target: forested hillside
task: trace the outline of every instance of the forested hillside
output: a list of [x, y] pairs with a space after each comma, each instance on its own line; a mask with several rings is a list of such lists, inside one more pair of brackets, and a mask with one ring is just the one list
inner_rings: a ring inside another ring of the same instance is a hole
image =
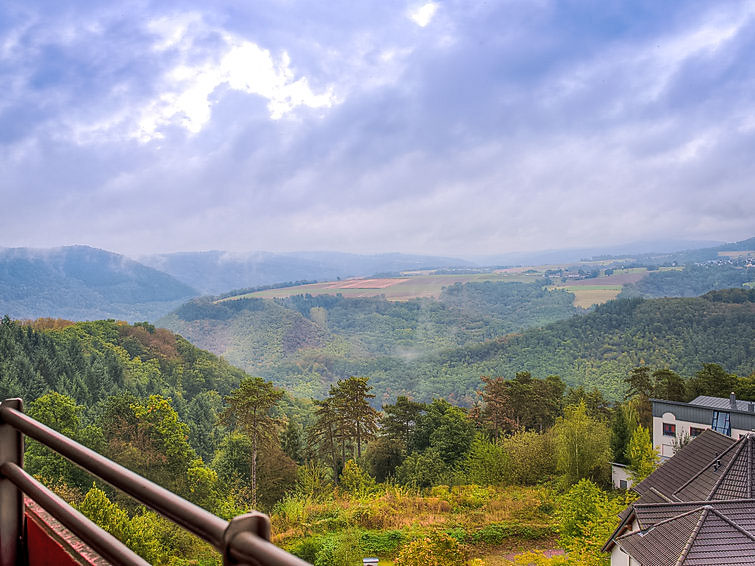
[[201, 347], [223, 355], [228, 361], [252, 373], [270, 378], [299, 395], [322, 396], [330, 382], [349, 375], [372, 375], [373, 371], [384, 373], [387, 367], [404, 368], [409, 361], [437, 352], [489, 340], [498, 336], [569, 317], [578, 311], [572, 305], [573, 295], [564, 291], [546, 291], [541, 283], [486, 283], [455, 285], [445, 290], [439, 301], [424, 299], [393, 303], [382, 298], [347, 299], [339, 296], [297, 296], [277, 300], [244, 299], [216, 302], [197, 300], [187, 303], [158, 323], [180, 334]]
[[51, 249], [0, 249], [0, 316], [7, 315], [14, 318], [60, 317], [76, 320], [88, 320], [114, 318], [131, 321], [155, 320], [197, 294], [195, 290], [167, 274], [138, 263], [121, 255], [86, 246], [70, 246]]
[[633, 367], [647, 363], [670, 368], [689, 377], [704, 363], [713, 362], [741, 375], [748, 375], [754, 370], [755, 306], [745, 290], [697, 298], [644, 300], [639, 298], [608, 303], [585, 315], [566, 317], [577, 310], [570, 306], [570, 293], [544, 291], [539, 285], [482, 283], [453, 286], [445, 291], [440, 301], [393, 303], [380, 299], [347, 299], [340, 297], [296, 297], [272, 301], [259, 299], [189, 303], [160, 322], [166, 326], [250, 372], [268, 378], [301, 396], [321, 396], [331, 382], [352, 375], [370, 375], [377, 395], [376, 405], [406, 393], [424, 401], [439, 395], [470, 406], [483, 376], [511, 376], [524, 369], [540, 377], [559, 375], [569, 384], [596, 387], [613, 400], [623, 397], [621, 378]]
[[689, 265], [680, 270], [658, 271], [651, 272], [644, 278], [637, 282], [625, 285], [619, 298], [626, 298], [640, 296], [649, 298], [666, 297], [695, 297], [714, 290], [730, 288], [741, 288], [747, 284], [755, 284], [755, 268], [749, 267], [740, 267], [729, 265], [704, 264], [702, 265]]
[[476, 388], [481, 375], [512, 376], [518, 371], [526, 370], [537, 376], [560, 375], [567, 384], [599, 388], [609, 399], [618, 400], [623, 396], [624, 386], [621, 380], [633, 367], [647, 364], [670, 369], [689, 377], [704, 363], [718, 363], [729, 371], [745, 376], [755, 371], [755, 304], [752, 292], [747, 290], [715, 291], [700, 298], [645, 299], [628, 299], [609, 302], [587, 315], [553, 323], [543, 328], [444, 353], [413, 363], [402, 372], [404, 379], [394, 383], [398, 387], [406, 383], [406, 390], [422, 391], [421, 397], [436, 395], [441, 388], [444, 394], [471, 400], [468, 393]]

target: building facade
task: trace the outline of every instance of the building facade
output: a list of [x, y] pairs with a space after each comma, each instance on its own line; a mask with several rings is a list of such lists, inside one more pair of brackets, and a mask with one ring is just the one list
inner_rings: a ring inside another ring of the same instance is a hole
[[745, 434], [755, 431], [755, 403], [737, 400], [733, 392], [729, 398], [722, 398], [706, 396], [699, 396], [689, 403], [652, 399], [653, 429], [653, 445], [663, 460], [674, 456], [674, 446], [686, 437], [693, 438], [699, 435], [703, 430], [710, 429], [730, 437], [736, 440]]

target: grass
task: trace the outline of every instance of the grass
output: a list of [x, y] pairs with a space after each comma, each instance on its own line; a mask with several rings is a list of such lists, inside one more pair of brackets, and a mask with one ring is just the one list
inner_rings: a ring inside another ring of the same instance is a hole
[[552, 548], [555, 543], [555, 522], [552, 503], [553, 495], [546, 487], [520, 487], [438, 486], [422, 492], [401, 487], [387, 486], [368, 496], [356, 497], [336, 495], [325, 501], [313, 501], [303, 497], [290, 497], [272, 513], [273, 542], [291, 551], [304, 554], [329, 540], [357, 536], [364, 555], [377, 555], [383, 564], [389, 564], [403, 545], [416, 538], [435, 532], [445, 532], [467, 547], [471, 557], [490, 558], [489, 564], [498, 564], [495, 557], [537, 548]]

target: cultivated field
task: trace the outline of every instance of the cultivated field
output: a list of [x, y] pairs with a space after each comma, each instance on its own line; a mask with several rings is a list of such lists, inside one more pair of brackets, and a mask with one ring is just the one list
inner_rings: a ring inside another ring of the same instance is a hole
[[[547, 270], [559, 269], [567, 266], [547, 265], [548, 266], [506, 268], [484, 273], [460, 274], [436, 274], [428, 270], [401, 273], [402, 277], [386, 278], [359, 278], [325, 282], [275, 289], [270, 289], [222, 299], [227, 300], [251, 297], [260, 298], [282, 298], [304, 294], [316, 295], [331, 294], [340, 294], [345, 297], [358, 298], [381, 296], [393, 301], [404, 301], [419, 298], [439, 298], [443, 288], [459, 283], [491, 281], [500, 282], [519, 282], [530, 283], [543, 278]], [[580, 280], [570, 279], [563, 281], [557, 277], [553, 278], [554, 283], [548, 288], [567, 290], [575, 295], [574, 306], [586, 308], [592, 305], [606, 302], [616, 297], [621, 291], [623, 285], [637, 282], [648, 274], [644, 268], [637, 269], [616, 270], [612, 275]], [[590, 264], [593, 268], [598, 265]]]

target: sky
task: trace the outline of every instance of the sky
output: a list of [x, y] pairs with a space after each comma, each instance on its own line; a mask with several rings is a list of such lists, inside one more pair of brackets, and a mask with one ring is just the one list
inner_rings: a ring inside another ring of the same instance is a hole
[[397, 252], [457, 255], [600, 246], [662, 239], [736, 241], [755, 235], [755, 3], [746, 1], [660, 2], [656, 0], [340, 1], [257, 0], [253, 2], [144, 0], [130, 2], [5, 0], [0, 5], [0, 247], [86, 244], [130, 255], [192, 250], [265, 251], [332, 250], [361, 253]]

